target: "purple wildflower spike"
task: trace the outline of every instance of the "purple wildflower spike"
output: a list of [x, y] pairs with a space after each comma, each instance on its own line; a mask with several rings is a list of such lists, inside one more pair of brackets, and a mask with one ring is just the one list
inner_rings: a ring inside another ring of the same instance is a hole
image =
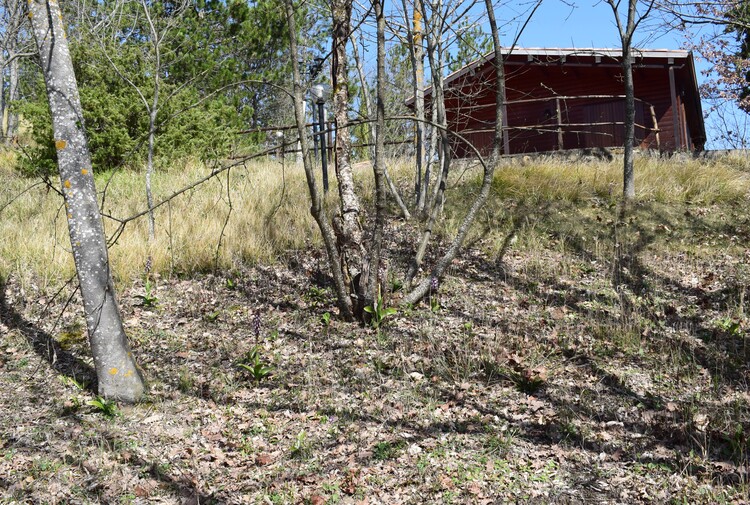
[[437, 291], [439, 287], [439, 281], [437, 277], [432, 277], [430, 283], [430, 288], [431, 292], [437, 292]]
[[253, 316], [252, 320], [252, 324], [253, 332], [257, 340], [258, 337], [259, 339], [260, 334], [261, 324], [261, 319], [260, 310], [256, 310]]

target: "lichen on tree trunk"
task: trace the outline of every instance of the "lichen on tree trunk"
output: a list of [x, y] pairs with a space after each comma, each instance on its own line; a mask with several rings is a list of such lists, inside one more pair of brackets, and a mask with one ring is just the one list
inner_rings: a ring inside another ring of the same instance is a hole
[[54, 136], [72, 250], [84, 305], [85, 317], [97, 375], [99, 394], [108, 398], [130, 402], [139, 400], [145, 391], [144, 381], [130, 350], [120, 316], [112, 281], [102, 220], [97, 201], [90, 154], [85, 133], [79, 95], [63, 24], [61, 10], [56, 0], [29, 0], [29, 11], [45, 81], [52, 119]]

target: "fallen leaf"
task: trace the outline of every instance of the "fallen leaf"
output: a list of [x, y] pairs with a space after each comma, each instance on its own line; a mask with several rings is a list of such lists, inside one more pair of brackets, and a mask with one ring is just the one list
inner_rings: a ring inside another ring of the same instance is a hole
[[256, 459], [256, 463], [262, 466], [266, 466], [272, 462], [272, 457], [268, 454], [264, 453], [259, 455]]

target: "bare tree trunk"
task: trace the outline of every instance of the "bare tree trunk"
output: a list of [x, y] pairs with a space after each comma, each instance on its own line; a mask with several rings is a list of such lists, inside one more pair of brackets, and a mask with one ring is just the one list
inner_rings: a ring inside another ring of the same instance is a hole
[[432, 5], [433, 18], [429, 20], [424, 16], [427, 28], [427, 50], [431, 68], [432, 90], [431, 106], [437, 128], [433, 126], [433, 135], [437, 134], [437, 146], [440, 169], [432, 197], [425, 210], [428, 212], [427, 222], [419, 242], [416, 253], [405, 277], [406, 285], [410, 286], [423, 261], [436, 222], [442, 208], [447, 179], [450, 169], [450, 143], [447, 129], [444, 96], [444, 82], [442, 72], [442, 53], [436, 28], [439, 20], [433, 19], [442, 7], [439, 1]]
[[[363, 68], [358, 49], [356, 36], [351, 32], [350, 37], [353, 49], [353, 55], [359, 78], [361, 93], [367, 115], [367, 119], [371, 119], [374, 114], [373, 109], [372, 102]], [[377, 127], [372, 121], [368, 122], [371, 140], [369, 149], [370, 157], [373, 161], [375, 157], [375, 152], [374, 141], [377, 135]]]
[[624, 149], [623, 194], [626, 201], [634, 200], [635, 196], [634, 173], [635, 113], [635, 104], [631, 49], [628, 44], [623, 44], [623, 57], [622, 64], [624, 80], [625, 94], [625, 132]]
[[8, 106], [9, 100], [5, 91], [6, 86], [5, 81], [6, 70], [8, 63], [5, 57], [5, 53], [0, 48], [0, 127], [2, 136], [6, 145], [9, 143], [8, 129], [9, 117], [9, 108]]
[[[9, 60], [8, 95], [6, 104], [7, 118], [6, 129], [4, 133], [6, 137], [6, 144], [16, 143], [17, 139], [18, 115], [14, 108], [14, 102], [18, 100], [20, 72], [20, 58], [31, 53], [32, 49], [24, 47], [28, 41], [23, 39], [26, 14], [23, 1], [6, 1], [6, 6], [9, 10], [9, 17], [5, 32], [6, 40], [6, 53]], [[13, 5], [8, 6], [9, 2]]]
[[12, 104], [18, 97], [19, 69], [19, 58], [23, 55], [20, 51], [22, 32], [26, 12], [24, 8], [26, 3], [17, 0], [3, 0], [0, 12], [2, 14], [0, 36], [0, 75], [2, 75], [2, 88], [0, 92], [0, 117], [2, 124], [2, 135], [6, 145], [13, 143], [16, 135], [17, 114], [12, 110]]
[[484, 167], [484, 174], [481, 188], [479, 193], [461, 224], [455, 237], [447, 251], [428, 275], [414, 287], [410, 291], [400, 302], [404, 305], [415, 304], [425, 296], [431, 288], [432, 280], [442, 278], [447, 268], [455, 258], [460, 250], [479, 211], [485, 204], [489, 195], [494, 175], [494, 165], [490, 163], [486, 164], [479, 158]]
[[366, 286], [367, 274], [365, 262], [366, 252], [363, 242], [363, 233], [361, 223], [361, 205], [355, 190], [351, 161], [351, 139], [348, 114], [349, 102], [348, 60], [346, 49], [351, 30], [351, 13], [352, 5], [350, 0], [332, 0], [331, 5], [333, 27], [332, 40], [332, 73], [334, 120], [336, 126], [335, 149], [335, 168], [338, 182], [341, 210], [338, 238], [338, 246], [342, 261], [342, 271], [347, 283], [352, 284], [357, 298], [354, 304], [354, 312], [358, 317], [364, 308], [363, 302]]
[[284, 0], [290, 39], [290, 57], [292, 65], [294, 90], [293, 95], [295, 118], [302, 154], [302, 160], [311, 199], [311, 207], [310, 211], [320, 230], [327, 253], [336, 291], [339, 307], [342, 317], [349, 319], [353, 319], [352, 304], [349, 294], [350, 293], [341, 268], [341, 259], [336, 246], [336, 239], [334, 231], [327, 219], [322, 198], [318, 189], [310, 156], [306, 128], [306, 120], [304, 106], [304, 92], [301, 81], [301, 76], [299, 68], [297, 43], [296, 38], [297, 31], [293, 0]]
[[[373, 114], [373, 108], [369, 90], [368, 90], [364, 73], [358, 53], [356, 43], [356, 39], [352, 34], [351, 39], [353, 47], [353, 53], [355, 60], [361, 85], [362, 97], [365, 104], [365, 109], [367, 112], [368, 118], [372, 118]], [[405, 220], [411, 220], [411, 214], [391, 178], [386, 167], [384, 174], [391, 193], [400, 209]], [[377, 137], [377, 126], [369, 121], [370, 129], [370, 135], [374, 142]], [[371, 156], [374, 161], [375, 155], [375, 148], [373, 144], [370, 149]]]
[[616, 25], [618, 29], [622, 47], [622, 66], [624, 78], [624, 85], [626, 98], [625, 109], [625, 129], [623, 183], [623, 196], [626, 204], [635, 198], [634, 172], [634, 162], [633, 158], [635, 137], [634, 131], [635, 115], [635, 103], [632, 64], [632, 43], [635, 32], [640, 23], [648, 16], [654, 5], [655, 0], [649, 0], [645, 1], [646, 9], [641, 15], [637, 11], [638, 0], [627, 0], [627, 17], [623, 25], [619, 9], [621, 2], [617, 0], [606, 0], [612, 11]]
[[442, 207], [445, 187], [450, 169], [450, 144], [447, 127], [447, 121], [445, 107], [445, 100], [443, 68], [444, 58], [441, 36], [439, 28], [442, 22], [441, 18], [442, 0], [437, 0], [431, 5], [432, 15], [430, 19], [425, 15], [425, 24], [428, 29], [426, 33], [428, 59], [430, 63], [432, 84], [432, 98], [431, 105], [434, 112], [434, 121], [441, 127], [434, 131], [436, 151], [438, 157], [439, 169], [435, 186], [432, 196], [426, 208], [427, 212], [432, 213], [432, 209], [436, 206]]
[[[424, 90], [424, 52], [422, 26], [422, 13], [421, 0], [414, 0], [412, 23], [413, 27], [408, 35], [410, 56], [412, 66], [413, 84], [412, 88], [414, 96], [415, 112], [415, 144], [416, 166], [415, 181], [416, 211], [419, 215], [424, 212], [429, 181], [428, 174], [425, 164], [425, 145], [426, 137], [424, 119], [425, 121]], [[408, 9], [407, 0], [402, 0], [404, 15], [408, 19]], [[406, 18], [407, 28], [410, 22]]]
[[152, 242], [155, 238], [155, 219], [153, 207], [154, 202], [151, 182], [154, 169], [155, 132], [159, 107], [160, 77], [161, 68], [160, 47], [161, 40], [150, 14], [149, 7], [144, 0], [140, 3], [149, 26], [151, 41], [153, 45], [155, 54], [154, 75], [154, 85], [152, 101], [149, 111], [149, 127], [148, 144], [147, 167], [145, 181], [145, 185], [148, 210], [148, 225], [149, 241]]
[[492, 0], [485, 0], [485, 5], [491, 32], [493, 42], [494, 54], [494, 65], [496, 77], [496, 93], [495, 102], [496, 116], [494, 132], [493, 147], [492, 156], [489, 162], [495, 167], [500, 157], [503, 144], [503, 129], [504, 119], [503, 117], [505, 90], [504, 60], [500, 42], [498, 29], [494, 12], [494, 8]]
[[[479, 211], [485, 204], [489, 196], [494, 176], [494, 172], [503, 141], [502, 120], [502, 104], [504, 93], [504, 70], [502, 52], [493, 9], [492, 0], [485, 0], [485, 4], [489, 18], [495, 56], [496, 88], [496, 111], [497, 117], [492, 159], [486, 164], [479, 152], [475, 152], [484, 170], [482, 185], [479, 192], [470, 209], [464, 218], [453, 241], [447, 251], [428, 275], [421, 281], [402, 299], [402, 304], [414, 304], [423, 298], [433, 286], [433, 280], [441, 278], [447, 268], [458, 254]], [[430, 233], [435, 221], [436, 207], [434, 207], [427, 228]], [[445, 126], [441, 124], [436, 125], [444, 132]], [[410, 285], [413, 277], [408, 279]], [[446, 137], [441, 136], [444, 142]], [[474, 149], [474, 145], [469, 147]]]
[[48, 95], [57, 152], [58, 163], [65, 203], [72, 249], [82, 295], [88, 332], [97, 374], [99, 393], [104, 397], [130, 402], [136, 402], [144, 393], [144, 381], [131, 353], [120, 317], [110, 272], [104, 231], [96, 196], [90, 156], [84, 129], [79, 95], [59, 6], [56, 0], [30, 0], [29, 5], [32, 26], [40, 57]]
[[13, 105], [16, 100], [18, 100], [19, 80], [19, 58], [13, 58], [10, 64], [8, 95], [7, 110], [7, 128], [5, 133], [6, 137], [6, 143], [11, 144], [15, 144], [17, 139], [17, 133], [18, 115], [14, 110]]
[[376, 122], [378, 133], [376, 141], [374, 170], [376, 211], [372, 241], [370, 252], [368, 288], [369, 300], [365, 300], [371, 305], [376, 300], [380, 283], [379, 274], [383, 234], [385, 223], [386, 202], [385, 181], [385, 163], [384, 159], [385, 149], [384, 137], [385, 125], [385, 20], [381, 0], [373, 0], [373, 6], [376, 19], [377, 55], [377, 95]]
[[153, 175], [154, 167], [153, 161], [154, 155], [155, 134], [158, 106], [158, 85], [155, 89], [154, 100], [149, 115], [149, 128], [148, 147], [147, 168], [146, 172], [145, 183], [148, 211], [148, 231], [149, 241], [155, 240], [155, 218], [153, 208], [154, 204], [151, 180]]

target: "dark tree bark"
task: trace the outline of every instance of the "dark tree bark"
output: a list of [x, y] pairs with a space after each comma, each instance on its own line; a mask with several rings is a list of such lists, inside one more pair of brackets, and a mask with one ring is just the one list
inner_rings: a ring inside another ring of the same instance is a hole
[[301, 148], [303, 165], [311, 199], [311, 207], [310, 211], [320, 230], [327, 253], [335, 287], [340, 313], [346, 319], [353, 319], [352, 302], [350, 295], [350, 291], [341, 268], [341, 258], [337, 248], [335, 233], [329, 221], [324, 208], [324, 203], [316, 182], [309, 150], [306, 128], [306, 121], [304, 109], [304, 93], [298, 59], [298, 50], [296, 37], [297, 31], [293, 0], [285, 0], [284, 4], [285, 8], [290, 37], [290, 56], [293, 74], [293, 96], [295, 119]]
[[30, 0], [29, 7], [33, 31], [37, 44], [48, 95], [58, 161], [72, 249], [83, 301], [88, 332], [98, 380], [98, 393], [108, 398], [130, 402], [139, 400], [144, 392], [144, 381], [131, 353], [121, 320], [112, 281], [103, 226], [97, 201], [90, 155], [85, 134], [80, 100], [59, 6], [56, 0]]
[[628, 0], [627, 7], [627, 17], [623, 25], [619, 10], [620, 0], [606, 0], [612, 10], [621, 41], [622, 51], [622, 64], [624, 88], [626, 98], [625, 109], [624, 167], [623, 174], [623, 197], [626, 202], [633, 200], [635, 196], [634, 173], [635, 111], [635, 102], [632, 67], [632, 56], [633, 38], [638, 25], [647, 17], [654, 5], [654, 0], [647, 1], [645, 13], [639, 15], [637, 11], [638, 0]]
[[352, 5], [350, 0], [332, 0], [331, 8], [333, 26], [332, 37], [332, 74], [334, 119], [336, 127], [335, 148], [335, 167], [339, 191], [341, 210], [338, 238], [338, 247], [342, 262], [342, 271], [348, 284], [353, 284], [356, 297], [354, 308], [355, 315], [360, 315], [364, 307], [364, 292], [367, 283], [366, 252], [363, 242], [363, 232], [361, 224], [361, 205], [355, 190], [351, 161], [351, 137], [349, 129], [349, 96], [348, 61], [346, 49], [351, 30], [351, 19]]
[[374, 167], [376, 212], [370, 254], [369, 268], [370, 274], [368, 281], [368, 298], [367, 303], [371, 306], [378, 295], [380, 262], [383, 234], [385, 223], [386, 202], [385, 179], [385, 163], [384, 159], [385, 151], [384, 135], [385, 127], [385, 19], [381, 0], [373, 0], [373, 4], [376, 21], [377, 53], [376, 116], [376, 122], [378, 134], [375, 140], [375, 160]]

